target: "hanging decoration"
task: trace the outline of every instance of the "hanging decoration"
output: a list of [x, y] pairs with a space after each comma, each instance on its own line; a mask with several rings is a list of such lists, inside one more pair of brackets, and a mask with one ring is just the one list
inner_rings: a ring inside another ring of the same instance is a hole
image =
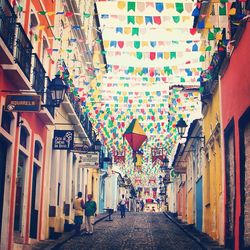
[[143, 143], [147, 138], [146, 134], [145, 133], [142, 128], [137, 119], [133, 119], [129, 126], [126, 130], [123, 136], [126, 139], [133, 151], [133, 160], [136, 167], [136, 153], [140, 148]]

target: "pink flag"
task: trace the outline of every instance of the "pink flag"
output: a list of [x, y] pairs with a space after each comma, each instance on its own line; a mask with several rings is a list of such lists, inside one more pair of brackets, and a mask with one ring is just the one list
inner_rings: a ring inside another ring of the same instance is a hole
[[156, 52], [150, 52], [150, 60], [154, 60], [156, 56]]
[[159, 16], [154, 16], [153, 19], [155, 24], [156, 24], [160, 25], [161, 23], [161, 17]]
[[118, 41], [118, 46], [121, 48], [123, 48], [124, 44], [124, 41]]

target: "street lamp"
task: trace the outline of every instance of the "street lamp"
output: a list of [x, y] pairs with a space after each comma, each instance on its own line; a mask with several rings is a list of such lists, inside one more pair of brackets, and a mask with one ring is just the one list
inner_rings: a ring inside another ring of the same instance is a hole
[[99, 139], [97, 139], [94, 144], [94, 149], [95, 151], [99, 151], [100, 153], [102, 145]]
[[178, 133], [181, 137], [182, 138], [198, 139], [202, 139], [205, 140], [205, 136], [189, 136], [185, 137], [183, 136], [185, 133], [187, 126], [186, 122], [182, 119], [184, 118], [179, 118], [181, 119], [177, 122], [176, 126]]
[[166, 157], [162, 160], [163, 164], [162, 169], [165, 170], [169, 169], [168, 168], [169, 161], [167, 157]]
[[163, 178], [161, 175], [157, 178], [159, 178], [160, 184], [162, 182]]
[[50, 104], [41, 105], [44, 107], [59, 107], [60, 103], [63, 102], [68, 87], [60, 77], [60, 75], [56, 75], [54, 79], [51, 81], [47, 87], [48, 92], [50, 99]]
[[178, 133], [182, 138], [185, 133], [187, 125], [185, 121], [184, 122], [183, 118], [179, 118], [181, 119], [177, 122], [176, 127], [178, 131]]

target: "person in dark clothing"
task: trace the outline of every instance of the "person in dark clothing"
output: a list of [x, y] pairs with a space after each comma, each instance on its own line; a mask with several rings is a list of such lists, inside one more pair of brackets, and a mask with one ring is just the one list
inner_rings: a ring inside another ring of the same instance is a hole
[[141, 205], [141, 211], [145, 210], [144, 209], [144, 201], [142, 200], [140, 201]]
[[122, 194], [122, 197], [119, 203], [120, 204], [121, 218], [125, 218], [125, 212], [126, 200], [124, 196], [124, 194]]
[[88, 200], [85, 205], [85, 209], [86, 223], [86, 234], [92, 235], [93, 233], [94, 217], [96, 212], [97, 206], [96, 208], [96, 203], [97, 202], [93, 201], [93, 197], [92, 194], [88, 194]]

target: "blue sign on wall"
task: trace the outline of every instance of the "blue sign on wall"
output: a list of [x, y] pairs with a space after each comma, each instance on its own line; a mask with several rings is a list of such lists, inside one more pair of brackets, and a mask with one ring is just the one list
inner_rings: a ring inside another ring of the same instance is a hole
[[54, 130], [53, 147], [53, 149], [58, 150], [73, 150], [74, 132], [73, 130]]

